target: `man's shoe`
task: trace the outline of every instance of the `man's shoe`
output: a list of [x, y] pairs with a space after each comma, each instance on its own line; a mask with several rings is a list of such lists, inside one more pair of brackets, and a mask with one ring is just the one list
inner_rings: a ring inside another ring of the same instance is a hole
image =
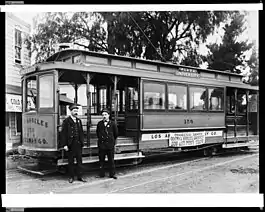
[[84, 178], [80, 177], [79, 179], [78, 177], [78, 181], [87, 182]]
[[69, 178], [69, 183], [73, 183], [74, 179], [73, 178]]
[[110, 178], [117, 179], [117, 176], [116, 175], [112, 175], [111, 177], [110, 175]]

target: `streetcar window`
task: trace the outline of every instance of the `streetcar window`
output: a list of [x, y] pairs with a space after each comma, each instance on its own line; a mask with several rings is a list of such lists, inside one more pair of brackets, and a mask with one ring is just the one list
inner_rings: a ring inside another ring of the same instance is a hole
[[191, 87], [189, 88], [190, 102], [190, 109], [193, 110], [206, 111], [207, 109], [206, 105], [207, 99], [207, 89], [202, 87]]
[[132, 87], [128, 87], [128, 102], [129, 102], [128, 106], [128, 110], [137, 110], [138, 108], [138, 93], [137, 89]]
[[100, 87], [99, 90], [99, 111], [100, 111], [105, 108], [107, 107], [107, 89], [104, 85], [103, 87]]
[[37, 92], [37, 83], [36, 76], [32, 76], [32, 77], [26, 79], [26, 92], [27, 96], [26, 111], [36, 110]]
[[39, 79], [39, 102], [39, 107], [42, 108], [52, 108], [53, 106], [54, 95], [53, 94], [53, 75], [46, 75], [44, 76], [40, 76]]
[[210, 88], [208, 89], [209, 95], [209, 110], [216, 111], [223, 111], [224, 109], [224, 90], [221, 88]]
[[246, 113], [247, 107], [247, 103], [246, 94], [238, 94], [237, 99], [237, 113], [239, 114]]
[[165, 109], [165, 84], [157, 83], [146, 82], [145, 84], [144, 82], [144, 109]]
[[187, 88], [186, 86], [174, 85], [168, 85], [168, 109], [171, 110], [175, 110], [177, 109], [182, 110], [186, 110], [187, 108]]

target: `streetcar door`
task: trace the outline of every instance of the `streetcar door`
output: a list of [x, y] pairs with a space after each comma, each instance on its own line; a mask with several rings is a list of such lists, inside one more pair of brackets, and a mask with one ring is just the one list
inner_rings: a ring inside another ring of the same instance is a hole
[[227, 134], [227, 138], [236, 141], [241, 137], [248, 137], [252, 135], [257, 135], [257, 129], [256, 124], [257, 126], [256, 111], [256, 95], [248, 90], [244, 89], [234, 88], [227, 88], [227, 99], [226, 120]]
[[139, 135], [140, 123], [140, 108], [139, 104], [140, 94], [140, 79], [138, 78], [131, 78], [127, 79], [127, 84], [125, 88], [125, 130], [126, 136], [130, 137], [134, 137], [138, 140]]

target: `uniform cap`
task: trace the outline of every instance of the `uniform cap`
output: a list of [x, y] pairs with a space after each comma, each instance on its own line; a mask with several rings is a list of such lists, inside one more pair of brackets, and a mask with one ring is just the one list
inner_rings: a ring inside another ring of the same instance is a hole
[[105, 112], [109, 114], [110, 114], [110, 111], [106, 108], [104, 108], [101, 112], [101, 113]]
[[80, 105], [73, 103], [75, 104], [71, 104], [69, 107], [69, 110], [78, 109], [79, 109], [78, 106]]

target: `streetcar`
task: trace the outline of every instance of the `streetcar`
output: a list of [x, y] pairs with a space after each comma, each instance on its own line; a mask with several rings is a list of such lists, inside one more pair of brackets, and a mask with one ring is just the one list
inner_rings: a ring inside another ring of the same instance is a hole
[[22, 143], [18, 149], [19, 153], [59, 167], [67, 165], [67, 154], [60, 146], [60, 136], [62, 123], [69, 113], [68, 107], [72, 103], [80, 104], [79, 115], [82, 121], [85, 135], [85, 144], [82, 151], [83, 163], [98, 163], [98, 153], [96, 131], [96, 124], [102, 119], [100, 111], [106, 107], [111, 111], [111, 119], [117, 124], [119, 133], [115, 155], [115, 161], [124, 160], [132, 160], [136, 163], [140, 162], [146, 157], [158, 154], [203, 150], [205, 155], [211, 154], [221, 149], [240, 148], [247, 148], [259, 140], [259, 110], [258, 105], [259, 91], [258, 87], [243, 83], [241, 75], [227, 71], [212, 70], [161, 62], [87, 51], [70, 48], [66, 48], [55, 53], [44, 61], [21, 70], [22, 80], [22, 97], [23, 103], [22, 110]]

